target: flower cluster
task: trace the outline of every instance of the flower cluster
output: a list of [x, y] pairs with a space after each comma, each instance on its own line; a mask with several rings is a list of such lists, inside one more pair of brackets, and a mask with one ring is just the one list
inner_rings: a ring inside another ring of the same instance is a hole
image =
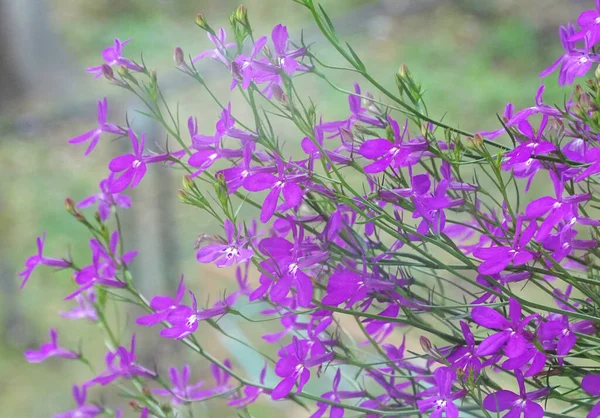
[[[87, 156], [105, 133], [129, 138], [133, 152], [112, 158], [98, 192], [76, 205], [68, 199], [67, 210], [90, 231], [91, 262], [87, 265], [43, 256], [43, 238], [38, 238], [38, 253], [28, 259], [22, 275], [24, 285], [38, 264], [70, 269], [77, 289], [65, 299], [75, 299], [79, 306], [61, 316], [98, 322], [107, 333], [106, 369], [72, 390], [78, 408], [60, 416], [120, 416], [121, 412], [99, 404], [86, 404], [87, 388], [117, 383], [130, 384], [138, 391], [131, 403], [137, 414], [167, 418], [208, 399], [224, 397], [231, 408], [246, 409], [259, 399], [313, 402], [311, 417], [342, 417], [356, 412], [368, 417], [448, 416], [494, 416], [538, 418], [545, 416], [599, 416], [600, 408], [590, 396], [600, 396], [600, 374], [594, 373], [600, 347], [597, 335], [600, 309], [598, 177], [600, 170], [600, 76], [590, 80], [561, 107], [545, 104], [539, 87], [534, 106], [517, 111], [508, 104], [499, 130], [469, 133], [436, 120], [427, 113], [422, 89], [404, 65], [396, 76], [398, 96], [376, 82], [352, 47], [340, 41], [328, 15], [311, 0], [294, 0], [310, 11], [322, 33], [355, 72], [369, 81], [381, 99], [357, 85], [348, 94], [347, 118], [331, 120], [327, 111], [307, 100], [295, 86], [297, 76], [319, 77], [336, 86], [321, 69], [329, 67], [304, 42], [292, 42], [285, 26], [276, 25], [269, 36], [255, 38], [245, 8], [239, 7], [230, 19], [234, 41], [228, 44], [226, 29], [214, 30], [202, 15], [196, 20], [214, 46], [187, 62], [180, 47], [174, 51], [177, 68], [198, 82], [216, 99], [194, 63], [210, 57], [231, 76], [231, 90], [238, 90], [252, 112], [252, 121], [242, 121], [230, 104], [222, 107], [214, 132], [202, 129], [193, 115], [188, 118], [189, 139], [163, 97], [154, 72], [121, 55], [124, 42], [117, 41], [102, 53], [104, 63], [87, 71], [104, 76], [114, 85], [146, 98], [148, 114], [160, 123], [181, 149], [154, 155], [145, 151], [145, 134], [107, 122], [107, 100], [99, 101], [98, 128], [70, 140], [73, 145], [89, 141]], [[205, 236], [196, 247], [197, 262], [236, 270], [237, 289], [208, 306], [201, 305], [182, 276], [175, 296], [155, 295], [149, 301], [138, 290], [128, 267], [137, 253], [123, 249], [118, 211], [132, 205], [125, 192], [142, 182], [148, 163], [183, 173], [183, 188], [177, 193], [181, 201], [211, 215], [223, 228], [223, 236]], [[131, 302], [146, 309], [134, 322], [151, 329], [156, 337], [177, 340], [210, 364], [215, 384], [189, 383], [193, 365], [169, 369], [170, 385], [159, 373], [140, 364], [135, 355], [135, 333], [128, 349], [119, 344], [104, 315], [107, 303]], [[204, 325], [228, 335], [216, 322], [228, 314], [254, 321], [278, 319], [279, 329], [261, 336], [277, 357], [264, 353], [265, 365], [258, 377], [239, 374], [230, 362], [208, 352], [196, 335]], [[565, 52], [542, 76], [560, 68], [558, 84], [571, 84], [600, 60], [593, 50], [600, 37], [600, 4], [596, 10], [583, 12], [577, 22], [559, 30]], [[58, 346], [56, 331], [51, 330], [51, 342], [24, 354], [33, 363], [54, 357], [87, 361], [82, 355]], [[296, 152], [284, 153], [279, 134], [297, 138], [301, 146]], [[262, 307], [258, 319], [236, 305], [239, 300]], [[330, 381], [331, 391], [312, 393], [310, 381]], [[95, 222], [79, 210], [99, 203]], [[407, 343], [419, 336], [421, 351], [408, 350]], [[213, 185], [213, 194], [201, 187], [202, 179]], [[272, 118], [287, 126], [276, 133]], [[268, 373], [278, 380], [274, 385], [265, 384]], [[251, 280], [250, 270], [256, 270], [257, 282]], [[539, 182], [554, 187], [531, 187]]]

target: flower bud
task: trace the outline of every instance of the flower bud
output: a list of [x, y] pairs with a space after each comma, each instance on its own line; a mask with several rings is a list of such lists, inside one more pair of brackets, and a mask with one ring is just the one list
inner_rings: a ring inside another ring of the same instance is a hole
[[477, 133], [472, 137], [467, 139], [468, 142], [474, 147], [478, 147], [482, 146], [484, 142], [484, 138], [478, 133]]
[[410, 77], [410, 73], [408, 67], [407, 68], [406, 64], [401, 64], [398, 71], [398, 76], [403, 79], [409, 78]]
[[205, 30], [208, 30], [208, 24], [203, 14], [198, 13], [196, 17], [196, 24], [201, 28]]
[[195, 184], [194, 182], [189, 175], [185, 175], [183, 178], [183, 186], [184, 190], [189, 191], [193, 190]]
[[64, 202], [67, 212], [73, 216], [78, 220], [81, 221], [85, 221], [85, 217], [77, 210], [75, 203], [71, 198], [67, 197]]
[[114, 80], [114, 73], [111, 67], [107, 64], [103, 64], [102, 67], [102, 73], [106, 79], [107, 79], [110, 81]]
[[595, 71], [595, 77], [596, 79], [600, 80], [600, 65], [598, 65]]
[[176, 47], [174, 51], [174, 60], [177, 66], [180, 66], [185, 63], [184, 58], [184, 54], [182, 48], [178, 47]]
[[246, 23], [248, 18], [247, 15], [247, 9], [245, 6], [241, 5], [236, 9], [235, 14], [235, 18], [241, 23]]

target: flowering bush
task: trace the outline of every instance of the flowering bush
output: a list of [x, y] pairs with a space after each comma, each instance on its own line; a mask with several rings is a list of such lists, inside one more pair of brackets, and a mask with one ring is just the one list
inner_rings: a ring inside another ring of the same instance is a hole
[[[73, 388], [76, 409], [55, 417], [121, 416], [122, 410], [86, 400], [88, 388], [118, 383], [137, 416], [181, 417], [196, 404], [219, 396], [243, 416], [251, 416], [247, 408], [258, 399], [289, 400], [304, 406], [312, 417], [332, 416], [398, 417], [421, 416], [529, 417], [600, 416], [600, 339], [598, 333], [600, 298], [597, 175], [600, 171], [600, 73], [580, 87], [560, 107], [543, 103], [544, 85], [537, 92], [534, 106], [516, 112], [509, 103], [497, 130], [472, 133], [447, 125], [429, 115], [421, 87], [404, 65], [396, 75], [397, 95], [374, 79], [357, 53], [339, 38], [326, 11], [311, 0], [294, 0], [310, 12], [323, 35], [347, 63], [347, 68], [329, 65], [301, 40], [290, 40], [286, 26], [276, 25], [269, 36], [256, 37], [243, 6], [231, 16], [232, 42], [228, 42], [225, 29], [216, 30], [200, 15], [196, 24], [206, 32], [213, 48], [187, 60], [181, 48], [174, 49], [177, 69], [196, 80], [223, 110], [212, 135], [191, 116], [188, 120], [189, 137], [160, 89], [155, 71], [124, 56], [127, 41], [116, 41], [101, 53], [104, 63], [87, 71], [139, 97], [147, 107], [143, 113], [161, 123], [171, 140], [182, 148], [155, 154], [145, 151], [145, 134], [107, 121], [107, 99], [98, 102], [98, 127], [69, 141], [73, 144], [87, 143], [87, 156], [104, 135], [130, 139], [132, 152], [112, 158], [98, 193], [76, 204], [67, 198], [67, 211], [90, 231], [91, 263], [46, 257], [43, 237], [37, 239], [38, 252], [26, 261], [23, 286], [39, 264], [72, 270], [75, 290], [65, 298], [77, 301], [77, 307], [61, 316], [100, 323], [107, 340], [106, 368]], [[209, 306], [200, 305], [182, 277], [176, 295], [141, 295], [128, 268], [137, 252], [124, 249], [119, 212], [133, 203], [123, 192], [140, 184], [150, 163], [183, 174], [179, 200], [211, 215], [223, 229], [223, 234], [203, 241], [197, 251], [197, 262], [237, 268], [239, 289]], [[147, 311], [134, 322], [153, 329], [157, 338], [176, 339], [210, 364], [215, 383], [190, 382], [191, 367], [171, 368], [168, 379], [136, 359], [135, 336], [123, 347], [105, 317], [109, 304], [133, 302]], [[269, 344], [280, 344], [276, 359], [264, 354], [265, 366], [259, 376], [243, 375], [235, 365], [208, 351], [196, 332], [204, 323], [229, 336], [215, 321], [229, 314], [251, 321], [280, 320], [282, 331], [262, 336]], [[596, 10], [583, 12], [575, 24], [559, 30], [565, 53], [541, 75], [559, 70], [558, 82], [563, 86], [586, 74], [600, 58], [593, 50], [600, 39], [600, 0]], [[194, 64], [209, 57], [232, 75], [231, 89], [239, 91], [251, 112], [252, 121], [240, 121], [231, 105], [220, 103]], [[322, 79], [333, 89], [348, 94], [349, 118], [332, 121], [295, 86], [300, 75]], [[24, 354], [30, 363], [56, 356], [90, 363], [82, 354], [60, 346], [56, 330], [50, 330], [51, 342]], [[378, 93], [367, 93], [356, 83], [353, 91], [344, 91], [324, 70], [350, 71], [368, 82]], [[277, 118], [286, 125], [285, 134], [301, 138], [301, 155], [286, 154], [272, 123]], [[535, 197], [530, 187], [535, 176], [543, 179], [555, 189], [550, 196]], [[328, 377], [332, 390], [313, 394], [304, 388], [309, 381]], [[240, 298], [264, 308], [257, 317], [238, 307]], [[261, 210], [258, 221], [240, 217], [249, 206]], [[409, 351], [405, 339], [419, 336], [421, 351]], [[385, 343], [393, 332], [405, 335], [401, 346]], [[97, 204], [99, 212], [91, 219], [82, 209]], [[278, 384], [266, 385], [266, 375], [275, 372]], [[250, 269], [257, 272], [258, 282], [254, 283]]]

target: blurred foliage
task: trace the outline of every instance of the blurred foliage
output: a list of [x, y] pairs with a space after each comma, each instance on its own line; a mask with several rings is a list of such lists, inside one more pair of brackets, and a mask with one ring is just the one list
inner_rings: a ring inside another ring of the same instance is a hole
[[[519, 108], [533, 105], [535, 91], [540, 83], [537, 73], [554, 61], [560, 49], [555, 26], [550, 30], [533, 17], [552, 22], [567, 20], [560, 2], [547, 0], [520, 2], [511, 0], [444, 2], [432, 11], [405, 16], [402, 12], [378, 17], [358, 28], [347, 28], [344, 35], [388, 88], [394, 89], [394, 76], [400, 64], [407, 64], [414, 76], [425, 88], [430, 113], [467, 129], [485, 130], [497, 127], [496, 116], [510, 100]], [[0, 148], [0, 172], [2, 187], [0, 218], [0, 235], [5, 238], [0, 245], [7, 272], [15, 273], [35, 248], [35, 237], [45, 230], [48, 236], [48, 253], [58, 255], [69, 249], [76, 259], [85, 260], [89, 255], [85, 231], [64, 212], [62, 201], [67, 195], [78, 201], [92, 193], [106, 172], [106, 163], [117, 145], [105, 141], [92, 156], [83, 159], [83, 148], [67, 146], [67, 138], [90, 129], [96, 121], [92, 113], [83, 120], [71, 119], [40, 127], [37, 131], [23, 131], [4, 136]], [[149, 65], [161, 68], [160, 77], [183, 78], [173, 67], [171, 55], [174, 45], [182, 46], [187, 54], [196, 54], [209, 46], [205, 36], [194, 24], [195, 13], [202, 11], [216, 27], [227, 25], [227, 16], [240, 2], [231, 0], [97, 0], [93, 1], [49, 0], [52, 7], [51, 17], [78, 63], [73, 63], [75, 70], [98, 64], [100, 51], [116, 37], [135, 39], [126, 48], [126, 55], [138, 58], [142, 50]], [[19, 340], [6, 335], [0, 346], [0, 375], [9, 377], [0, 381], [0, 416], [23, 418], [44, 417], [71, 406], [70, 385], [88, 378], [90, 373], [83, 367], [52, 360], [41, 365], [27, 365], [21, 355], [25, 346], [36, 346], [47, 338], [46, 328], [65, 325], [56, 312], [72, 306], [61, 300], [70, 284], [66, 273], [55, 275], [48, 269], [38, 269], [24, 292], [17, 299], [24, 317]], [[233, 280], [230, 271], [207, 270], [194, 261], [192, 244], [198, 234], [211, 229], [210, 221], [179, 206], [177, 220], [186, 257], [183, 270], [193, 283], [213, 299]], [[256, 29], [267, 34], [275, 23], [287, 23], [293, 37], [298, 37], [302, 28], [310, 28], [309, 17], [289, 0], [244, 0]], [[169, 102], [181, 101], [181, 115], [198, 115], [202, 133], [211, 132], [219, 112], [215, 105], [207, 100], [199, 87], [183, 84], [184, 89], [166, 89]], [[302, 91], [312, 98], [325, 118], [346, 117], [348, 98], [310, 77], [301, 77]], [[96, 329], [84, 324], [76, 324], [73, 333], [66, 334], [66, 346], [77, 347], [81, 342], [100, 363], [103, 348]], [[110, 103], [118, 103], [122, 95], [103, 81], [88, 80], [79, 91], [93, 113], [95, 99], [107, 95]], [[362, 0], [324, 0], [323, 4], [336, 16], [356, 5], [370, 4]], [[227, 70], [209, 80], [224, 101], [229, 97]], [[555, 77], [550, 76], [545, 97], [546, 103], [561, 103], [565, 93], [555, 85]], [[217, 407], [222, 404], [214, 401], [202, 416], [234, 416], [231, 410]], [[316, 44], [315, 49], [327, 62], [340, 64], [339, 59], [325, 45]], [[268, 408], [257, 406], [256, 417], [281, 416], [281, 405]], [[350, 90], [355, 79], [353, 73], [339, 73], [336, 78], [340, 87]], [[0, 295], [0, 306], [15, 306], [15, 293]], [[122, 123], [124, 108], [111, 107], [111, 117]], [[241, 364], [245, 354], [228, 346], [231, 355]], [[66, 98], [56, 97], [52, 108], [67, 107]], [[306, 416], [285, 404], [286, 416]], [[198, 374], [205, 377], [206, 365], [198, 364]], [[291, 147], [297, 146], [298, 138], [292, 136], [288, 139]], [[151, 206], [154, 202], [135, 200], [136, 205]], [[173, 354], [174, 347], [167, 344], [161, 349]], [[258, 332], [246, 332], [248, 338], [255, 338]], [[219, 65], [208, 61], [201, 68]], [[240, 109], [233, 94], [233, 109]], [[7, 312], [0, 309], [0, 323]], [[40, 402], [29, 402], [36, 395]], [[540, 5], [547, 5], [542, 14]]]

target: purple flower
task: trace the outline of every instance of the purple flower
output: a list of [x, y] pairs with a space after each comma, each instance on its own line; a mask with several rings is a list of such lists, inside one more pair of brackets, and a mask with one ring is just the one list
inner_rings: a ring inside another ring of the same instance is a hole
[[93, 289], [90, 289], [86, 291], [79, 294], [75, 296], [75, 300], [78, 304], [78, 306], [68, 311], [60, 313], [60, 316], [70, 319], [87, 319], [94, 322], [98, 320], [98, 315], [96, 309], [94, 305], [96, 302], [97, 297]]
[[208, 38], [212, 42], [216, 49], [210, 49], [205, 51], [201, 53], [197, 56], [192, 59], [193, 63], [208, 56], [218, 61], [222, 62], [225, 66], [229, 66], [229, 61], [227, 58], [227, 49], [235, 46], [235, 43], [226, 43], [226, 33], [224, 28], [220, 28], [216, 36], [208, 32], [207, 33]]
[[550, 142], [542, 140], [542, 136], [547, 125], [548, 119], [548, 115], [543, 115], [541, 123], [537, 135], [535, 133], [530, 123], [526, 120], [524, 120], [518, 124], [519, 130], [526, 139], [524, 142], [518, 136], [517, 138], [521, 143], [513, 149], [504, 155], [505, 159], [502, 164], [502, 168], [506, 170], [515, 165], [516, 164], [523, 163], [535, 156], [544, 155], [556, 151], [556, 146]]
[[260, 172], [252, 174], [245, 179], [243, 186], [247, 191], [256, 192], [271, 189], [264, 201], [260, 215], [260, 221], [264, 223], [268, 222], [272, 217], [276, 209], [279, 196], [283, 193], [284, 203], [279, 209], [281, 211], [289, 209], [299, 205], [302, 201], [303, 192], [298, 183], [306, 179], [306, 175], [302, 174], [296, 174], [288, 171], [292, 168], [290, 164], [285, 164], [276, 153], [277, 176], [266, 172]]
[[571, 40], [575, 34], [575, 29], [570, 22], [567, 27], [560, 27], [559, 36], [565, 50], [565, 53], [561, 56], [549, 67], [540, 73], [539, 77], [545, 77], [556, 70], [560, 66], [558, 81], [558, 85], [572, 84], [575, 78], [586, 74], [589, 70], [594, 62], [599, 62], [599, 57], [589, 55], [589, 49], [590, 45], [586, 42], [585, 49], [579, 49], [575, 48], [575, 42]]
[[236, 234], [235, 225], [227, 218], [224, 223], [224, 227], [227, 239], [227, 244], [213, 244], [205, 246], [199, 249], [196, 255], [197, 259], [200, 263], [213, 263], [219, 267], [227, 267], [233, 265], [233, 263], [241, 264], [249, 260], [254, 254], [252, 249], [244, 248], [248, 244], [248, 239], [241, 239], [240, 234], [241, 226], [238, 227], [238, 233]]
[[365, 172], [370, 174], [382, 172], [389, 167], [398, 168], [417, 163], [421, 154], [427, 150], [428, 146], [427, 142], [418, 140], [411, 141], [410, 138], [405, 143], [404, 138], [407, 133], [408, 123], [408, 119], [401, 134], [400, 128], [397, 122], [388, 116], [388, 121], [393, 130], [394, 138], [394, 143], [382, 138], [374, 139], [366, 141], [360, 147], [359, 152], [363, 157], [376, 161], [364, 167]]
[[[227, 403], [228, 406], [233, 406], [239, 409], [245, 408], [255, 402], [258, 398], [265, 390], [261, 388], [253, 386], [244, 386], [244, 394], [238, 398], [232, 400]], [[261, 371], [260, 376], [259, 383], [264, 386], [266, 376], [267, 366], [265, 365]]]
[[194, 294], [189, 290], [192, 301], [192, 308], [185, 305], [180, 305], [168, 312], [167, 319], [173, 326], [161, 330], [160, 335], [165, 338], [182, 339], [186, 337], [197, 330], [199, 321], [208, 319], [226, 314], [229, 306], [233, 305], [238, 295], [235, 293], [229, 296], [223, 301], [217, 301], [213, 307], [200, 311], [198, 309], [197, 302]]
[[192, 401], [199, 400], [205, 397], [204, 391], [200, 389], [204, 384], [202, 380], [192, 386], [188, 385], [190, 377], [190, 369], [189, 365], [184, 365], [182, 368], [181, 373], [174, 367], [169, 368], [169, 373], [173, 387], [169, 389], [153, 389], [152, 393], [163, 396], [171, 396], [171, 402], [175, 405], [180, 405]]
[[128, 129], [128, 133], [132, 144], [133, 154], [126, 154], [113, 158], [109, 164], [109, 170], [114, 173], [122, 173], [110, 186], [111, 193], [118, 193], [128, 187], [135, 188], [146, 174], [146, 164], [162, 161], [166, 161], [169, 157], [169, 154], [149, 155], [144, 155], [145, 141], [145, 135], [143, 132], [139, 141], [132, 129]]
[[271, 396], [274, 401], [286, 397], [297, 383], [298, 387], [296, 393], [301, 393], [304, 386], [310, 379], [310, 372], [309, 368], [333, 360], [334, 356], [333, 352], [324, 352], [318, 355], [309, 358], [309, 351], [308, 340], [300, 340], [294, 336], [292, 342], [279, 350], [279, 359], [276, 364], [275, 368], [275, 372], [279, 377], [283, 378], [273, 390]]
[[451, 369], [447, 367], [440, 367], [434, 371], [434, 375], [436, 386], [421, 393], [421, 396], [429, 398], [417, 401], [418, 409], [422, 413], [432, 410], [430, 417], [435, 418], [441, 417], [443, 413], [449, 418], [458, 418], [459, 414], [459, 410], [453, 402], [465, 396], [467, 390], [461, 390], [456, 392], [452, 392], [452, 387], [453, 383], [456, 379], [456, 373]]
[[540, 226], [536, 234], [536, 240], [540, 241], [547, 237], [554, 227], [562, 220], [568, 217], [571, 218], [574, 209], [577, 205], [590, 199], [591, 193], [579, 194], [575, 194], [571, 196], [563, 197], [564, 189], [564, 180], [560, 178], [552, 171], [549, 172], [555, 190], [556, 198], [548, 196], [542, 197], [531, 202], [526, 208], [525, 213], [526, 217], [531, 219], [540, 217], [549, 213]]
[[84, 384], [85, 387], [97, 384], [104, 386], [114, 381], [119, 378], [131, 379], [135, 376], [139, 376], [151, 378], [157, 377], [155, 373], [141, 366], [136, 363], [135, 346], [135, 335], [133, 335], [129, 352], [125, 347], [119, 346], [115, 351], [106, 353], [105, 361], [107, 367], [105, 371], [95, 378]]
[[80, 387], [74, 385], [72, 389], [73, 397], [75, 400], [77, 408], [68, 412], [56, 414], [52, 418], [93, 418], [97, 416], [103, 412], [103, 409], [95, 405], [86, 405], [87, 391], [85, 385], [80, 388]]
[[130, 197], [122, 195], [118, 193], [111, 193], [111, 185], [114, 180], [114, 174], [111, 174], [108, 178], [101, 181], [99, 185], [100, 193], [92, 195], [77, 203], [77, 207], [81, 208], [85, 208], [97, 203], [98, 203], [98, 211], [101, 221], [105, 222], [109, 217], [113, 206], [118, 206], [124, 208], [130, 208], [132, 203]]
[[112, 133], [118, 135], [124, 135], [125, 131], [114, 124], [107, 123], [107, 116], [108, 108], [107, 99], [106, 96], [103, 100], [98, 102], [98, 127], [94, 129], [69, 140], [69, 144], [79, 144], [85, 142], [90, 141], [89, 145], [84, 155], [88, 156], [96, 146], [100, 138], [102, 133]]
[[524, 353], [527, 348], [529, 342], [534, 337], [525, 328], [533, 319], [539, 319], [539, 314], [532, 314], [522, 319], [522, 312], [520, 303], [515, 299], [511, 298], [509, 301], [509, 320], [493, 309], [488, 307], [478, 306], [472, 309], [471, 316], [474, 322], [486, 328], [494, 330], [498, 330], [498, 332], [489, 336], [479, 344], [475, 353], [479, 356], [485, 356], [498, 353], [504, 346], [504, 352], [507, 357], [512, 358], [517, 357]]
[[[102, 53], [102, 57], [107, 66], [123, 66], [134, 71], [141, 71], [143, 68], [136, 64], [132, 61], [122, 56], [122, 50], [123, 46], [130, 42], [132, 39], [121, 41], [119, 39], [115, 38], [112, 46], [105, 48]], [[95, 67], [91, 67], [86, 70], [89, 73], [94, 74], [95, 78], [99, 77], [103, 74], [102, 66], [97, 66]]]
[[537, 225], [535, 221], [531, 221], [528, 226], [521, 232], [523, 220], [519, 219], [516, 225], [514, 238], [511, 246], [492, 246], [484, 248], [479, 248], [474, 251], [473, 255], [485, 261], [479, 265], [478, 269], [479, 273], [488, 275], [498, 273], [504, 270], [512, 262], [514, 266], [518, 266], [526, 264], [534, 258], [535, 254], [526, 248], [536, 231]]
[[17, 275], [24, 278], [19, 288], [23, 288], [26, 283], [33, 272], [38, 265], [42, 265], [54, 267], [63, 268], [69, 267], [71, 263], [67, 261], [62, 259], [58, 259], [47, 257], [43, 255], [43, 250], [45, 238], [45, 232], [41, 235], [43, 236], [36, 238], [38, 253], [28, 258], [25, 263], [25, 269]]
[[27, 361], [31, 363], [40, 363], [51, 357], [59, 357], [69, 359], [75, 359], [79, 357], [78, 354], [66, 349], [59, 347], [57, 339], [58, 335], [56, 329], [50, 329], [50, 342], [43, 344], [39, 350], [27, 350], [24, 354]]
[[454, 369], [459, 368], [464, 371], [464, 377], [466, 380], [470, 376], [476, 379], [479, 375], [482, 368], [482, 363], [477, 354], [476, 351], [475, 339], [468, 325], [464, 321], [460, 321], [461, 328], [466, 345], [455, 348], [447, 358], [447, 359], [451, 364]]
[[144, 326], [153, 326], [161, 322], [166, 321], [170, 312], [179, 307], [185, 294], [186, 288], [184, 282], [184, 277], [182, 274], [177, 290], [175, 300], [169, 296], [156, 296], [151, 299], [150, 304], [150, 308], [155, 312], [150, 314], [142, 316], [136, 319], [136, 324]]
[[545, 415], [542, 407], [534, 401], [545, 396], [550, 392], [551, 388], [544, 388], [530, 392], [526, 392], [523, 375], [519, 370], [515, 370], [515, 376], [517, 380], [519, 388], [519, 395], [509, 390], [501, 390], [486, 396], [483, 402], [485, 409], [492, 412], [497, 412], [508, 411], [503, 417], [519, 417], [523, 416], [529, 418], [541, 418]]
[[506, 123], [507, 128], [508, 127], [519, 124], [527, 119], [531, 116], [537, 114], [542, 114], [547, 116], [556, 117], [561, 117], [561, 112], [557, 109], [549, 105], [543, 103], [543, 94], [546, 87], [542, 84], [538, 89], [536, 93], [535, 100], [536, 105], [519, 111], [513, 115], [511, 119]]
[[[340, 403], [343, 399], [360, 398], [365, 396], [367, 392], [361, 391], [340, 391], [338, 390], [341, 379], [341, 369], [338, 368], [333, 380], [332, 391], [324, 393], [321, 397], [328, 400]], [[317, 401], [317, 411], [309, 417], [312, 418], [321, 418], [330, 407], [330, 418], [343, 418], [344, 414], [344, 408], [339, 406], [331, 406], [325, 403]]]
[[569, 42], [575, 42], [585, 40], [587, 46], [591, 48], [600, 41], [600, 0], [596, 0], [596, 10], [589, 10], [582, 12], [578, 18], [577, 23], [582, 29], [569, 37]]
[[290, 76], [294, 74], [299, 69], [304, 69], [306, 68], [295, 59], [302, 56], [306, 53], [304, 48], [289, 50], [289, 37], [287, 27], [279, 24], [273, 28], [271, 36], [278, 65]]
[[[600, 396], [600, 375], [595, 374], [585, 376], [582, 380], [581, 385], [584, 390], [590, 394], [597, 397]], [[600, 416], [600, 402], [597, 402], [593, 408], [588, 412], [587, 418], [596, 418]]]
[[[560, 315], [554, 314], [550, 316], [550, 321], [541, 324], [538, 333], [540, 340], [555, 347], [557, 356], [561, 356], [557, 360], [560, 366], [565, 362], [563, 356], [567, 356], [576, 343], [577, 339], [576, 332], [587, 334], [593, 334], [595, 331], [595, 322], [588, 320], [578, 321], [573, 323], [569, 323], [569, 319], [567, 315]], [[553, 343], [556, 338], [556, 344]]]

